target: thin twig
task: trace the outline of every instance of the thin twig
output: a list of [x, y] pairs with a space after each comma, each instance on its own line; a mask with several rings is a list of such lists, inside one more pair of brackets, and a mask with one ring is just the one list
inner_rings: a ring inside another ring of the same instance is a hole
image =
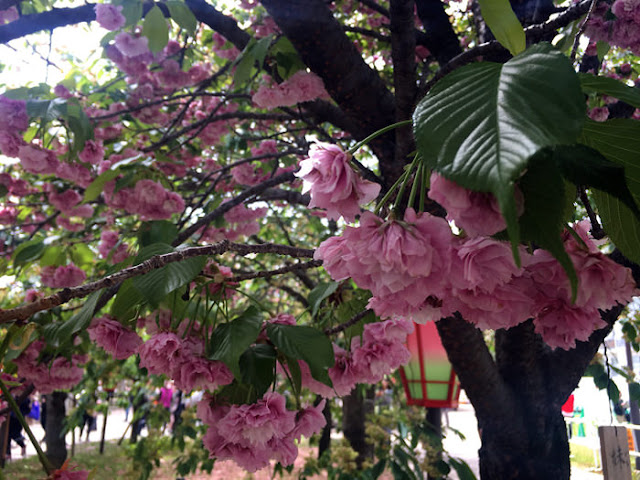
[[570, 56], [571, 62], [575, 62], [577, 51], [579, 44], [580, 38], [584, 32], [591, 15], [594, 10], [598, 0], [592, 0], [588, 10], [587, 14], [581, 23], [579, 28], [575, 36]]
[[270, 278], [274, 276], [296, 271], [297, 270], [304, 270], [318, 267], [322, 265], [322, 260], [313, 260], [307, 262], [295, 264], [268, 271], [263, 271], [241, 274], [236, 275], [228, 280], [234, 282], [259, 278]]
[[348, 321], [329, 329], [325, 329], [324, 332], [327, 335], [332, 335], [341, 332], [354, 325], [364, 318], [368, 313], [373, 311], [369, 309], [367, 309], [355, 315]]

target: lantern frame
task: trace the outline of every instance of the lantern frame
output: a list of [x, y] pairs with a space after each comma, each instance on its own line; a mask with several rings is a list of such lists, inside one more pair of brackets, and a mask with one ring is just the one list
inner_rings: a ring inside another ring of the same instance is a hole
[[[407, 347], [411, 350], [412, 344], [417, 346], [417, 351], [412, 351], [412, 358], [410, 362], [418, 361], [420, 378], [416, 379], [408, 378], [405, 365], [400, 367], [400, 375], [407, 401], [407, 405], [413, 405], [431, 408], [457, 408], [459, 404], [460, 383], [455, 372], [448, 359], [436, 328], [435, 323], [429, 322], [425, 324], [414, 324], [414, 330], [407, 338]], [[445, 380], [428, 378], [425, 366], [428, 361], [427, 357], [429, 353], [442, 355], [450, 367], [449, 379]], [[429, 398], [428, 389], [429, 385], [447, 385], [447, 399], [442, 399]], [[417, 384], [421, 387], [422, 398], [415, 398], [411, 387]], [[427, 347], [427, 336], [430, 341], [431, 351]]]

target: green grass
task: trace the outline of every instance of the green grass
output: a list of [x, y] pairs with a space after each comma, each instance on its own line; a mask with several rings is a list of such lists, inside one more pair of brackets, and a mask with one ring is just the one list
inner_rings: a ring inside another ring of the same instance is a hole
[[[570, 442], [571, 462], [572, 466], [576, 466], [582, 469], [589, 470], [593, 470], [597, 468], [594, 462], [594, 455], [592, 449], [584, 445], [578, 444], [574, 442]], [[599, 466], [599, 460], [598, 462], [598, 468]]]
[[[75, 456], [70, 459], [70, 465], [77, 464], [83, 469], [90, 471], [95, 468], [92, 480], [128, 480], [131, 478], [126, 475], [130, 460], [126, 457], [122, 447], [117, 446], [114, 442], [105, 444], [105, 450], [103, 455], [98, 454], [99, 442], [93, 442], [88, 444], [76, 445]], [[5, 465], [4, 476], [7, 480], [43, 480], [46, 476], [36, 456], [23, 459], [17, 459]], [[67, 453], [70, 455], [70, 448]]]

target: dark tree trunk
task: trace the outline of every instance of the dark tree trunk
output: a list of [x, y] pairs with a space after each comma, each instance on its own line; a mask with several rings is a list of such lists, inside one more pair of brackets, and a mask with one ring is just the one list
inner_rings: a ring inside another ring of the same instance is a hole
[[566, 427], [561, 411], [561, 406], [576, 387], [586, 368], [604, 338], [610, 331], [622, 308], [617, 307], [601, 315], [608, 326], [593, 333], [587, 342], [578, 342], [574, 349], [567, 351], [548, 347], [535, 332], [532, 321], [528, 321], [508, 330], [497, 330], [495, 338], [495, 360], [488, 351], [482, 333], [471, 324], [457, 316], [440, 320], [437, 324], [445, 349], [476, 412], [482, 445], [479, 454], [481, 479], [537, 480], [541, 479], [568, 480], [570, 475], [569, 449]]
[[[318, 458], [320, 458], [324, 452], [330, 448], [331, 440], [332, 423], [331, 406], [331, 400], [327, 398], [327, 401], [323, 410], [323, 415], [326, 421], [326, 423], [324, 427], [319, 441], [318, 452]], [[316, 406], [322, 399], [322, 397], [318, 396], [316, 398]]]
[[47, 408], [47, 413], [45, 429], [46, 433], [46, 455], [55, 468], [60, 468], [63, 464], [67, 457], [67, 450], [63, 430], [63, 424], [66, 416], [65, 405], [65, 401], [67, 394], [63, 392], [54, 392], [46, 396]]
[[374, 392], [373, 388], [368, 389], [366, 397], [362, 395], [362, 390], [357, 388], [353, 390], [351, 394], [343, 398], [343, 430], [345, 438], [349, 441], [351, 446], [358, 454], [356, 461], [359, 469], [362, 465], [363, 461], [372, 457], [373, 453], [373, 446], [366, 442], [365, 429], [365, 423], [366, 415], [373, 411], [373, 396]]

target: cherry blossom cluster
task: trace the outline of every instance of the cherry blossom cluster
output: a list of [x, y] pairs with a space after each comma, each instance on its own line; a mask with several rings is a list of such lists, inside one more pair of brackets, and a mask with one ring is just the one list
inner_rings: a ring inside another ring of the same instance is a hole
[[289, 106], [322, 98], [328, 97], [322, 79], [313, 73], [304, 71], [299, 71], [286, 80], [279, 84], [262, 84], [257, 91], [252, 97], [252, 100], [258, 107], [271, 109], [285, 106]]
[[[587, 24], [586, 33], [594, 41], [604, 41], [624, 49], [630, 49], [636, 56], [640, 54], [640, 0], [615, 0], [610, 7], [606, 2], [602, 2], [597, 5], [594, 11], [590, 16]], [[609, 9], [613, 16], [608, 15]]]
[[86, 272], [73, 264], [55, 267], [56, 266], [47, 266], [42, 269], [41, 274], [41, 283], [45, 286], [52, 288], [65, 288], [72, 287], [82, 284], [86, 279]]
[[394, 318], [364, 325], [363, 337], [352, 338], [350, 350], [346, 350], [334, 343], [333, 345], [335, 360], [335, 364], [327, 370], [332, 383], [332, 387], [314, 379], [307, 364], [300, 359], [299, 363], [303, 388], [307, 388], [312, 392], [326, 398], [348, 395], [358, 383], [364, 383], [375, 384], [402, 365], [406, 364], [410, 358], [410, 353], [406, 346], [406, 336], [413, 332], [413, 322], [399, 318]]
[[270, 392], [253, 404], [231, 405], [216, 401], [215, 397], [208, 395], [198, 404], [197, 412], [199, 418], [209, 427], [203, 438], [203, 444], [209, 450], [211, 458], [222, 460], [232, 459], [243, 468], [250, 472], [254, 472], [269, 465], [270, 460], [278, 461], [284, 466], [292, 465], [296, 458], [298, 451], [296, 443], [303, 436], [309, 437], [323, 428], [326, 422], [322, 412], [326, 401], [320, 402], [317, 406], [304, 408], [298, 411], [287, 410], [285, 397], [276, 392]]
[[[516, 268], [509, 244], [481, 235], [490, 235], [504, 228], [504, 221], [497, 219], [494, 204], [475, 192], [467, 191], [450, 182], [443, 182], [436, 177], [429, 195], [450, 207], [449, 218], [472, 233], [469, 237], [454, 236], [448, 223], [443, 219], [408, 208], [403, 220], [384, 220], [369, 212], [362, 213], [359, 226], [347, 226], [341, 236], [331, 237], [320, 245], [315, 254], [335, 281], [351, 278], [359, 287], [370, 290], [373, 295], [368, 304], [381, 318], [403, 317], [420, 323], [448, 316], [457, 311], [467, 320], [482, 328], [510, 328], [530, 318], [546, 343], [553, 347], [572, 348], [577, 340], [587, 340], [590, 334], [603, 323], [597, 310], [606, 310], [618, 303], [628, 302], [637, 291], [630, 270], [617, 264], [601, 253], [589, 237], [583, 224], [574, 225], [583, 242], [576, 242], [571, 235], [565, 234], [565, 247], [575, 267], [580, 282], [577, 301], [572, 303], [570, 283], [563, 268], [547, 251], [537, 250], [532, 253], [521, 250], [522, 268]], [[475, 215], [480, 219], [489, 218], [485, 225], [474, 221]]]
[[362, 179], [353, 169], [350, 164], [350, 155], [342, 151], [339, 146], [325, 143], [316, 143], [311, 146], [308, 158], [300, 162], [300, 170], [295, 174], [304, 181], [303, 193], [310, 192], [311, 196], [310, 208], [317, 207], [326, 209], [328, 218], [336, 220], [342, 216], [348, 221], [354, 221], [356, 216], [360, 214], [360, 206], [370, 202], [377, 197], [380, 191], [380, 185]]
[[78, 365], [86, 363], [86, 355], [72, 355], [70, 360], [60, 356], [56, 357], [52, 360], [46, 361], [46, 357], [41, 359], [41, 353], [45, 346], [43, 341], [38, 340], [31, 343], [14, 361], [18, 369], [17, 372], [18, 377], [24, 378], [27, 382], [32, 383], [39, 392], [43, 394], [47, 394], [57, 390], [64, 390], [72, 388], [80, 382], [84, 374], [84, 369]]

